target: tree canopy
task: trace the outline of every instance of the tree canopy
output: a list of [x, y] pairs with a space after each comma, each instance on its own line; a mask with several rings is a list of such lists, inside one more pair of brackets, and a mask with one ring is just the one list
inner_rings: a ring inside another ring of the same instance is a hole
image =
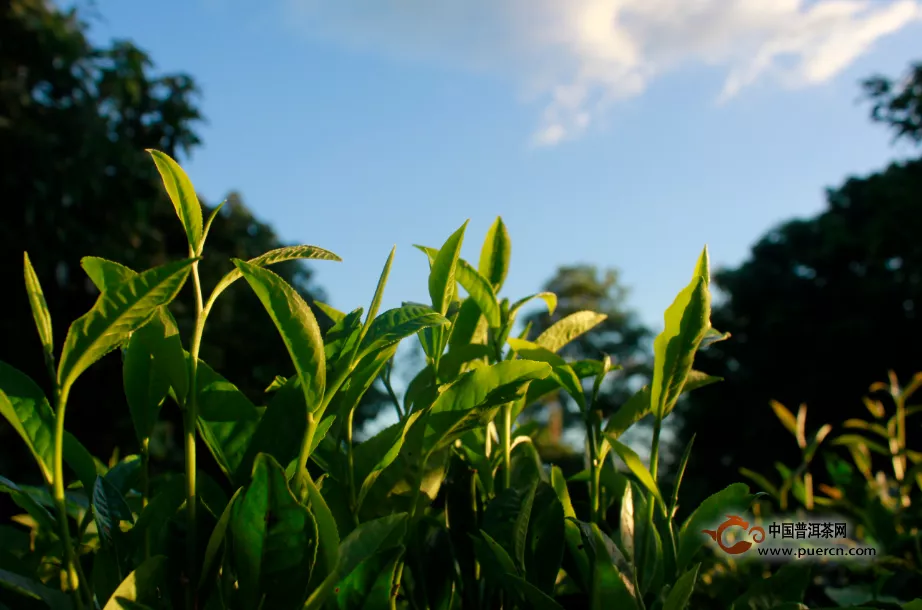
[[[557, 295], [558, 303], [554, 315], [549, 315], [546, 310], [524, 317], [523, 321], [531, 326], [529, 337], [535, 337], [561, 319], [578, 311], [589, 310], [605, 314], [607, 318], [600, 324], [564, 347], [560, 352], [562, 356], [575, 359], [600, 359], [609, 354], [613, 363], [624, 367], [610, 376], [600, 392], [597, 405], [606, 416], [628, 399], [651, 375], [651, 353], [649, 345], [652, 335], [627, 305], [628, 289], [620, 282], [619, 273], [614, 269], [601, 270], [594, 265], [581, 264], [560, 267], [542, 288]], [[560, 427], [583, 424], [577, 407], [564, 400]], [[557, 417], [556, 405], [551, 405], [551, 418]], [[565, 395], [561, 393], [558, 399], [564, 399]]]
[[[697, 484], [698, 497], [716, 491], [717, 482], [738, 479], [741, 466], [760, 473], [773, 473], [776, 460], [788, 463], [800, 459], [796, 444], [772, 412], [769, 400], [776, 400], [794, 410], [803, 402], [807, 405], [807, 434], [827, 423], [839, 426], [848, 418], [866, 415], [862, 400], [872, 383], [885, 379], [890, 368], [902, 379], [922, 369], [922, 241], [922, 158], [889, 165], [886, 169], [863, 177], [849, 177], [842, 186], [826, 191], [827, 209], [813, 218], [788, 221], [766, 233], [752, 248], [749, 258], [735, 269], [725, 269], [712, 276], [724, 300], [713, 309], [712, 325], [733, 335], [730, 340], [715, 344], [700, 355], [695, 367], [726, 380], [692, 393], [680, 413], [679, 443], [684, 444], [695, 434], [695, 457], [686, 470], [689, 494]], [[921, 143], [922, 64], [918, 64], [900, 84], [878, 76], [865, 82], [865, 91], [873, 103], [872, 119], [888, 125], [898, 137]]]
[[[91, 307], [99, 293], [81, 269], [79, 257], [87, 252], [140, 270], [188, 255], [184, 235], [146, 148], [156, 148], [174, 156], [187, 155], [201, 143], [195, 130], [202, 120], [195, 81], [186, 74], [158, 74], [150, 57], [130, 42], [116, 40], [106, 47], [94, 47], [86, 37], [87, 26], [74, 10], [63, 12], [43, 0], [15, 0], [3, 4], [0, 13], [0, 152], [4, 165], [0, 178], [4, 215], [0, 227], [0, 240], [7, 255], [0, 257], [0, 285], [4, 286], [5, 315], [0, 318], [0, 361], [29, 364], [21, 368], [36, 380], [45, 380], [41, 347], [33, 327], [21, 323], [30, 316], [23, 275], [23, 252], [27, 251], [48, 299], [57, 350], [61, 347], [68, 325]], [[256, 401], [276, 374], [289, 375], [292, 367], [271, 322], [252, 292], [233, 285], [218, 301], [206, 329], [201, 357]], [[117, 351], [91, 370], [73, 390], [68, 426], [96, 455], [109, 455], [118, 439], [133, 439], [124, 396], [117, 384], [100, 382], [121, 377], [121, 364]], [[283, 245], [271, 226], [257, 220], [236, 193], [231, 193], [209, 232], [208, 255], [199, 265], [206, 292], [232, 267], [229, 257], [246, 259]], [[272, 267], [310, 300], [321, 295], [312, 284], [310, 268], [294, 261]], [[186, 288], [173, 309], [186, 337], [192, 321], [191, 290]], [[5, 472], [25, 456], [4, 451], [1, 467]], [[0, 438], [8, 438], [12, 431], [3, 421]], [[174, 408], [164, 410], [164, 417], [179, 420]], [[122, 452], [134, 452], [136, 447], [124, 446]], [[215, 206], [205, 205], [206, 216]]]

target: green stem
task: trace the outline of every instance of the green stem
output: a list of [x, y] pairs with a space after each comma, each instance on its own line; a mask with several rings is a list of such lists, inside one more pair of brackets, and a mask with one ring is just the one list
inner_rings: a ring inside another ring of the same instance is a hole
[[[642, 543], [639, 550], [639, 554], [641, 559], [637, 564], [641, 569], [646, 563], [650, 550], [649, 545], [655, 540], [652, 536], [652, 530], [654, 526], [654, 519], [656, 504], [656, 498], [651, 492], [648, 496], [647, 507], [647, 513], [645, 517], [646, 526], [644, 532]], [[654, 483], [656, 485], [658, 471], [659, 453], [660, 435], [662, 423], [662, 419], [658, 416], [654, 422], [653, 438], [651, 446], [650, 467], [650, 473]], [[641, 591], [637, 591], [637, 598], [642, 597]]]
[[[147, 507], [149, 498], [149, 438], [145, 438], [141, 442], [140, 452], [141, 456], [140, 480], [142, 512]], [[143, 551], [143, 556], [145, 560], [150, 559], [151, 547], [150, 534], [149, 529], [144, 532]]]
[[186, 605], [189, 610], [193, 610], [196, 606], [195, 588], [192, 583], [197, 582], [196, 575], [197, 568], [196, 561], [197, 539], [196, 514], [197, 497], [196, 488], [196, 438], [197, 416], [197, 368], [205, 320], [207, 316], [204, 310], [198, 262], [194, 262], [192, 266], [196, 313], [196, 323], [190, 350], [190, 364], [189, 387], [185, 405], [184, 432], [186, 499], [187, 533], [187, 573], [188, 583], [186, 591]]
[[590, 521], [596, 523], [602, 521], [599, 517], [600, 507], [600, 484], [601, 466], [599, 459], [598, 439], [599, 433], [594, 411], [590, 411], [587, 415], [586, 420], [586, 429], [589, 448], [590, 468], [590, 499], [591, 503], [590, 508]]
[[[421, 493], [422, 478], [425, 472], [426, 464], [428, 460], [428, 454], [424, 454], [421, 461], [420, 470], [420, 478], [416, 481], [415, 490], [413, 496], [413, 502], [411, 506], [408, 522], [410, 527], [414, 522]], [[390, 610], [396, 610], [397, 606], [396, 604], [405, 564], [405, 560], [400, 560], [397, 565], [390, 597]]]
[[69, 388], [65, 387], [56, 391], [57, 405], [55, 417], [54, 455], [53, 474], [53, 499], [58, 515], [61, 539], [64, 550], [64, 559], [69, 587], [73, 594], [76, 606], [80, 610], [84, 609], [84, 601], [82, 597], [80, 578], [75, 565], [75, 557], [69, 529], [65, 494], [63, 464], [63, 447], [65, 414]]
[[385, 374], [381, 375], [382, 381], [390, 398], [394, 405], [398, 415], [398, 418], [401, 422], [405, 417], [398, 398], [392, 387], [390, 379], [391, 371], [391, 365], [389, 364]]
[[347, 457], [348, 479], [348, 486], [351, 511], [355, 517], [356, 521], [356, 525], [358, 525], [358, 517], [355, 513], [357, 499], [355, 485], [354, 460], [353, 433], [353, 419], [355, 409], [350, 409], [347, 415], [346, 424], [346, 439]]
[[306, 427], [299, 454], [297, 473], [299, 496], [302, 500], [306, 497], [305, 493], [307, 489], [307, 482], [309, 475], [307, 465], [311, 452], [311, 447], [316, 430], [318, 425], [318, 421], [308, 407]]
[[512, 403], [508, 403], [502, 406], [503, 422], [503, 438], [502, 436], [503, 448], [504, 478], [504, 489], [509, 489], [511, 486], [511, 440], [512, 414]]

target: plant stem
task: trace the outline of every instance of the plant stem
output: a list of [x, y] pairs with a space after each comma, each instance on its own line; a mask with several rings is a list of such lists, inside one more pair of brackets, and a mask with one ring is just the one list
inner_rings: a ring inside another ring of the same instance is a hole
[[391, 370], [391, 366], [389, 363], [385, 373], [380, 376], [388, 394], [394, 405], [397, 412], [398, 418], [401, 422], [405, 416], [401, 407], [400, 402], [394, 391], [390, 381]]
[[351, 511], [355, 517], [356, 521], [356, 525], [358, 525], [358, 518], [355, 514], [356, 504], [356, 497], [354, 467], [353, 427], [354, 409], [350, 409], [347, 415], [346, 424], [346, 441], [347, 455], [348, 483], [350, 506]]
[[[652, 541], [656, 541], [652, 534], [652, 530], [654, 526], [654, 519], [656, 500], [654, 495], [650, 492], [647, 502], [646, 527], [644, 531], [643, 539], [639, 554], [641, 559], [637, 564], [642, 568], [645, 564], [650, 550], [649, 547]], [[650, 473], [655, 485], [657, 481], [660, 435], [662, 423], [662, 418], [657, 416], [654, 422], [653, 436], [651, 445], [650, 466]], [[641, 591], [637, 591], [638, 599], [642, 596]]]
[[600, 483], [601, 465], [598, 458], [599, 453], [598, 448], [598, 431], [593, 410], [586, 414], [586, 430], [589, 447], [590, 469], [590, 522], [598, 523], [602, 520], [599, 518], [600, 506]]
[[188, 580], [186, 600], [187, 608], [191, 610], [196, 607], [195, 590], [193, 583], [197, 582], [196, 575], [197, 568], [196, 561], [197, 538], [196, 515], [197, 496], [196, 491], [196, 437], [197, 415], [197, 366], [206, 316], [204, 310], [198, 260], [192, 266], [196, 314], [196, 324], [191, 343], [189, 386], [185, 407], [184, 430], [187, 527], [187, 576]]
[[[425, 470], [429, 455], [424, 453], [421, 461], [419, 478], [416, 482], [415, 489], [408, 519], [408, 528], [413, 525], [415, 518], [421, 492], [422, 479], [425, 474]], [[396, 604], [405, 564], [404, 559], [398, 562], [391, 591], [390, 600], [390, 610], [396, 610], [397, 606]], [[410, 530], [408, 529], [408, 535], [411, 535]]]
[[84, 605], [80, 588], [81, 584], [75, 565], [75, 558], [69, 528], [65, 494], [63, 464], [63, 446], [65, 411], [69, 391], [68, 387], [56, 390], [57, 407], [55, 417], [54, 455], [53, 474], [53, 498], [58, 515], [62, 544], [64, 548], [64, 559], [69, 588], [72, 591], [77, 610], [82, 610]]
[[[141, 442], [140, 452], [141, 456], [140, 482], [142, 511], [147, 507], [149, 496], [149, 438], [144, 438]], [[149, 529], [144, 532], [143, 553], [143, 557], [145, 561], [150, 558], [151, 547], [150, 542], [150, 534]]]
[[307, 465], [311, 451], [311, 447], [318, 423], [313, 413], [308, 406], [306, 422], [306, 428], [299, 454], [297, 474], [298, 482], [299, 498], [305, 498], [306, 482], [309, 476]]
[[504, 489], [509, 489], [511, 486], [511, 440], [512, 414], [512, 403], [503, 404], [502, 410], [503, 416], [503, 452], [504, 474]]

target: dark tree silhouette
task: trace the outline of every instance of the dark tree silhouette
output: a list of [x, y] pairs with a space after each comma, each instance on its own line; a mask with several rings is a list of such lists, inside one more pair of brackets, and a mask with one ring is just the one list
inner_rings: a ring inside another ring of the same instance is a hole
[[[146, 148], [157, 148], [173, 156], [188, 155], [200, 142], [194, 128], [202, 119], [196, 103], [198, 91], [192, 78], [184, 74], [156, 74], [149, 56], [129, 42], [117, 41], [102, 49], [92, 46], [85, 35], [86, 26], [75, 11], [63, 12], [43, 0], [15, 0], [0, 4], [0, 155], [3, 160], [0, 182], [3, 216], [0, 226], [0, 284], [3, 288], [4, 316], [0, 317], [0, 359], [26, 372], [48, 390], [40, 343], [31, 319], [23, 276], [23, 252], [27, 250], [45, 291], [53, 321], [58, 354], [70, 323], [91, 308], [98, 294], [79, 265], [81, 257], [91, 255], [111, 259], [140, 270], [187, 256], [185, 236]], [[208, 321], [201, 356], [258, 403], [264, 400], [263, 391], [276, 374], [290, 375], [292, 367], [276, 330], [255, 296], [241, 282], [223, 294]], [[75, 386], [69, 405], [67, 425], [96, 455], [106, 459], [117, 446], [123, 454], [137, 451], [121, 385], [120, 356], [115, 352], [90, 369]], [[200, 269], [206, 292], [231, 268], [230, 257], [247, 259], [282, 245], [271, 227], [258, 221], [233, 192], [212, 227]], [[26, 483], [34, 472], [29, 455], [5, 421], [0, 421], [0, 438], [4, 444], [0, 468]], [[272, 267], [310, 300], [321, 294], [311, 283], [310, 268], [297, 262]], [[192, 325], [191, 288], [185, 288], [173, 309], [187, 342]], [[179, 421], [175, 406], [163, 409], [163, 418]]]
[[[768, 402], [774, 399], [794, 409], [806, 402], [808, 428], [814, 430], [825, 423], [840, 424], [846, 419], [867, 414], [861, 400], [873, 382], [886, 379], [888, 369], [894, 369], [902, 380], [922, 369], [922, 238], [922, 160], [912, 160], [864, 177], [849, 178], [840, 188], [827, 190], [827, 210], [810, 219], [789, 221], [768, 232], [752, 249], [750, 256], [741, 266], [714, 274], [714, 281], [724, 299], [713, 311], [714, 327], [732, 333], [732, 339], [714, 345], [698, 357], [695, 368], [725, 377], [724, 381], [694, 392], [678, 412], [683, 423], [679, 432], [680, 444], [697, 435], [686, 479], [691, 503], [685, 506], [692, 509], [703, 496], [741, 479], [738, 469], [743, 467], [778, 478], [773, 464], [778, 460], [791, 464], [799, 458], [795, 443], [772, 413]], [[871, 117], [890, 126], [898, 137], [921, 143], [919, 113], [922, 92], [922, 71], [917, 63], [909, 78], [899, 86], [880, 77], [867, 81], [865, 88], [874, 104]]]

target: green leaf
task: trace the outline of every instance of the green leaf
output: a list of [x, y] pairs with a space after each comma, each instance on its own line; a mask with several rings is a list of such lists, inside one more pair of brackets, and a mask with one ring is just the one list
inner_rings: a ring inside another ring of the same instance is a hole
[[206, 220], [203, 232], [202, 241], [202, 247], [206, 241], [212, 225], [216, 217], [217, 217], [221, 210], [227, 202], [227, 200], [224, 200], [217, 206], [213, 209]]
[[[294, 260], [321, 260], [341, 262], [341, 257], [325, 249], [309, 245], [297, 245], [278, 248], [246, 261], [249, 265], [257, 267], [267, 267], [274, 264]], [[243, 276], [238, 265], [235, 269], [229, 272], [218, 282], [209, 298], [209, 302], [214, 302], [220, 294], [224, 292], [228, 287]], [[316, 303], [319, 308], [335, 322], [339, 320], [344, 314], [327, 305], [320, 303]]]
[[317, 523], [309, 510], [298, 502], [290, 490], [282, 467], [269, 455], [261, 454], [256, 458], [251, 482], [244, 493], [234, 505], [230, 523], [233, 562], [236, 568], [241, 604], [246, 610], [255, 609], [264, 603], [266, 607], [291, 607], [307, 598], [308, 575], [312, 568], [317, 548]]
[[510, 338], [506, 341], [512, 349], [520, 356], [524, 359], [537, 361], [546, 362], [554, 366], [565, 366], [567, 363], [565, 359], [552, 351], [534, 342], [515, 338]]
[[654, 371], [651, 386], [651, 408], [658, 418], [663, 418], [671, 411], [681, 393], [692, 367], [695, 354], [710, 326], [710, 294], [708, 288], [708, 255], [705, 247], [696, 266], [696, 273], [689, 285], [679, 293], [673, 303], [664, 313], [664, 329], [654, 342]]
[[287, 348], [304, 392], [306, 403], [312, 412], [320, 408], [324, 396], [326, 367], [323, 342], [317, 321], [304, 299], [282, 278], [270, 271], [239, 260], [234, 260], [236, 265], [261, 301], [275, 324]]
[[557, 305], [557, 295], [551, 292], [540, 292], [516, 301], [510, 308], [509, 315], [510, 324], [514, 320], [519, 309], [535, 298], [538, 298], [542, 300], [546, 303], [548, 310], [548, 315], [552, 315], [556, 309]]
[[[485, 531], [481, 529], [482, 540], [475, 539], [475, 548], [478, 558], [483, 563], [490, 567], [490, 563], [494, 563], [498, 570], [492, 569], [487, 569], [483, 572], [489, 576], [497, 577], [505, 574], [518, 575], [518, 571], [513, 560], [505, 548]], [[483, 553], [484, 549], [490, 552], [495, 560], [494, 562], [488, 562], [488, 556]]]
[[185, 501], [185, 486], [184, 477], [178, 476], [170, 479], [158, 487], [157, 492], [153, 494], [148, 504], [140, 513], [135, 524], [130, 531], [132, 542], [137, 548], [142, 548], [145, 532], [151, 532], [154, 537], [164, 529]]
[[379, 310], [383, 295], [395, 254], [396, 248], [396, 244], [392, 249], [386, 262], [379, 279], [369, 310], [368, 315], [362, 328], [358, 341], [361, 344], [369, 330], [372, 323], [375, 319]]
[[780, 497], [779, 489], [774, 485], [764, 476], [749, 469], [744, 468], [740, 468], [739, 471], [742, 475], [750, 479], [771, 495], [776, 498]]
[[415, 334], [425, 328], [436, 326], [443, 326], [449, 324], [449, 320], [429, 307], [409, 305], [386, 311], [376, 318], [370, 325], [368, 333], [362, 342], [358, 357], [360, 359], [370, 353], [387, 347], [398, 342], [404, 338]]
[[469, 221], [465, 221], [463, 225], [447, 239], [438, 253], [431, 268], [428, 285], [433, 308], [442, 315], [446, 315], [448, 308], [454, 297], [456, 289], [456, 276], [457, 262], [459, 258], [465, 230]]
[[524, 560], [526, 580], [546, 594], [552, 595], [563, 557], [565, 542], [565, 524], [564, 510], [553, 487], [542, 481], [537, 484], [529, 521]]
[[349, 421], [362, 399], [374, 382], [381, 374], [384, 368], [393, 358], [397, 350], [398, 344], [392, 344], [387, 347], [373, 352], [363, 358], [354, 368], [353, 372], [339, 392], [334, 396], [331, 402], [330, 410], [338, 414], [341, 422]]
[[104, 476], [98, 476], [92, 494], [92, 502], [96, 526], [102, 540], [107, 544], [113, 544], [114, 536], [120, 533], [119, 522], [124, 520], [133, 523], [134, 518], [130, 508], [121, 492]]
[[58, 382], [63, 391], [68, 390], [80, 374], [110, 351], [123, 344], [133, 332], [149, 321], [158, 307], [168, 304], [178, 293], [187, 278], [195, 258], [161, 266], [144, 272], [102, 293], [91, 310], [72, 324], [66, 338], [58, 370]]
[[[605, 432], [618, 438], [633, 425], [641, 420], [652, 412], [650, 387], [645, 385], [633, 395], [619, 409], [615, 411], [606, 423]], [[695, 370], [690, 370], [681, 393], [689, 392], [722, 380], [722, 378], [711, 376]]]
[[545, 363], [518, 360], [520, 361], [504, 361], [491, 366], [478, 368], [465, 374], [442, 390], [431, 406], [426, 421], [427, 428], [424, 448], [429, 452], [452, 442], [466, 431], [486, 424], [491, 419], [502, 404], [518, 400], [527, 388], [528, 383], [536, 379], [542, 379], [550, 375], [550, 367]]
[[337, 607], [343, 610], [387, 610], [389, 606], [391, 589], [397, 566], [404, 552], [402, 546], [382, 552], [366, 559], [347, 577], [341, 581], [336, 589], [337, 593]]
[[333, 515], [323, 496], [309, 476], [306, 481], [310, 511], [316, 521], [318, 538], [317, 548], [319, 555], [313, 568], [311, 577], [312, 581], [318, 579], [320, 574], [325, 580], [329, 575], [338, 572], [340, 560], [340, 539], [338, 529]]
[[315, 300], [314, 305], [335, 324], [342, 320], [346, 314], [324, 303]]
[[[31, 378], [0, 360], [0, 413], [20, 436], [33, 455], [47, 483], [52, 483], [53, 461], [53, 433], [55, 422], [54, 412], [41, 389]], [[63, 460], [76, 474], [86, 489], [92, 489], [96, 475], [96, 469], [91, 454], [66, 430], [64, 434]]]
[[783, 603], [802, 602], [806, 590], [810, 583], [811, 567], [805, 562], [793, 562], [784, 565], [769, 578], [758, 580], [742, 595], [733, 602], [732, 606], [733, 610], [767, 610], [772, 609]]
[[138, 275], [137, 272], [119, 263], [99, 257], [88, 256], [81, 259], [81, 265], [97, 289], [101, 292], [111, 289], [124, 282]]
[[[298, 377], [294, 376], [288, 380], [272, 397], [255, 429], [234, 476], [233, 481], [243, 482], [249, 479], [256, 458], [259, 453], [271, 454], [278, 462], [287, 464], [298, 455], [301, 442], [306, 431], [307, 407]], [[315, 440], [319, 441], [318, 434], [315, 434]]]
[[280, 375], [276, 375], [272, 382], [266, 388], [264, 391], [266, 393], [271, 393], [277, 391], [283, 387], [288, 380], [284, 377]]
[[65, 593], [48, 587], [41, 583], [16, 573], [0, 569], [0, 587], [13, 592], [20, 596], [45, 604], [49, 610], [71, 610], [73, 606], [70, 598]]
[[155, 604], [158, 599], [158, 588], [165, 578], [168, 568], [168, 558], [164, 556], [155, 556], [146, 560], [123, 581], [110, 597], [102, 610], [121, 610], [126, 607], [120, 603], [124, 601], [148, 604]]
[[324, 353], [328, 368], [328, 375], [333, 371], [338, 371], [352, 366], [355, 353], [355, 349], [362, 331], [362, 317], [364, 310], [360, 307], [352, 311], [327, 330], [324, 336]]
[[601, 531], [595, 523], [590, 523], [583, 530], [587, 544], [592, 550], [592, 588], [590, 592], [590, 601], [592, 610], [601, 610], [605, 608], [617, 608], [636, 609], [637, 605], [633, 592], [633, 586], [624, 574], [620, 573], [615, 564], [615, 559], [611, 554], [618, 551], [613, 542]]
[[457, 262], [457, 279], [467, 292], [472, 300], [477, 303], [488, 324], [492, 328], [498, 328], [501, 323], [501, 315], [500, 306], [490, 281], [482, 275], [473, 267], [460, 258]]
[[176, 161], [166, 154], [160, 151], [149, 149], [146, 151], [151, 154], [162, 179], [166, 191], [184, 228], [190, 247], [196, 256], [200, 255], [203, 238], [203, 229], [202, 208], [189, 177]]
[[663, 606], [663, 610], [685, 610], [687, 607], [696, 584], [698, 572], [701, 564], [695, 564], [690, 571], [683, 574], [672, 588], [667, 597]]
[[707, 498], [699, 507], [695, 509], [682, 526], [678, 534], [678, 550], [676, 564], [676, 569], [680, 572], [686, 569], [697, 552], [709, 538], [702, 531], [712, 526], [721, 518], [729, 512], [747, 510], [755, 496], [750, 495], [748, 485], [737, 483], [731, 485]]
[[796, 437], [797, 435], [797, 422], [795, 416], [782, 404], [774, 400], [770, 401], [770, 405], [776, 416], [779, 420], [790, 433]]
[[341, 543], [339, 549], [340, 563], [340, 576], [344, 579], [350, 574], [365, 560], [377, 553], [394, 548], [400, 545], [406, 535], [408, 518], [407, 513], [397, 513], [362, 523], [349, 534]]
[[490, 356], [494, 354], [494, 350], [487, 345], [472, 343], [450, 347], [447, 353], [443, 355], [439, 363], [439, 377], [442, 379], [453, 380], [461, 374], [461, 369], [467, 364], [472, 361], [479, 361], [485, 364]]
[[565, 317], [555, 323], [541, 334], [534, 342], [555, 353], [575, 339], [589, 331], [608, 318], [607, 315], [590, 311], [579, 311]]
[[15, 504], [27, 512], [45, 532], [56, 537], [57, 533], [57, 525], [54, 517], [49, 513], [47, 509], [37, 502], [32, 496], [27, 493], [17, 485], [4, 477], [0, 476], [0, 493], [5, 493], [9, 495]]
[[907, 603], [902, 606], [902, 610], [922, 610], [922, 598], [917, 598], [912, 601]]
[[23, 440], [38, 464], [47, 483], [52, 483], [54, 428], [54, 414], [44, 394], [31, 378], [0, 360], [0, 413]]
[[[150, 321], [141, 328], [146, 346], [155, 360], [154, 370], [168, 379], [178, 401], [182, 404], [188, 392], [188, 372], [187, 364], [183, 357], [183, 350], [176, 321], [165, 306], [159, 308]], [[139, 275], [135, 271], [118, 263], [97, 257], [85, 257], [80, 261], [88, 275], [100, 291], [105, 291]]]
[[39, 280], [30, 261], [28, 253], [24, 253], [24, 270], [25, 280], [30, 306], [49, 369], [53, 370], [54, 364], [54, 348], [51, 317], [48, 308]]
[[98, 467], [93, 457], [85, 447], [70, 433], [65, 431], [63, 439], [63, 460], [72, 470], [82, 484], [84, 489], [89, 490], [94, 488], [98, 472], [105, 471], [102, 468]]
[[830, 444], [835, 445], [842, 445], [848, 447], [859, 447], [864, 446], [868, 449], [880, 455], [889, 457], [891, 455], [887, 448], [878, 443], [860, 435], [852, 434], [844, 434], [835, 438]]
[[674, 516], [674, 512], [678, 502], [679, 490], [684, 477], [685, 471], [690, 458], [693, 445], [697, 435], [693, 433], [688, 442], [678, 463], [678, 467], [675, 471], [675, 477], [672, 497], [670, 503], [670, 517]]
[[209, 538], [203, 558], [200, 578], [197, 589], [202, 590], [206, 585], [206, 579], [215, 577], [211, 567], [215, 566], [215, 561], [224, 541], [233, 511], [233, 507], [243, 491], [243, 488], [238, 488], [228, 503], [220, 517]]
[[156, 327], [150, 323], [133, 333], [124, 352], [123, 367], [123, 385], [137, 439], [142, 442], [149, 438], [156, 423], [162, 403], [169, 392], [170, 386], [169, 380], [154, 363], [154, 358], [150, 348], [151, 340], [145, 334], [153, 334], [156, 341]]
[[467, 345], [473, 344], [486, 345], [488, 333], [488, 325], [477, 304], [473, 299], [468, 298], [463, 301], [456, 317], [453, 322], [449, 339], [450, 350], [455, 350]]
[[655, 498], [658, 506], [665, 517], [665, 504], [656, 483], [651, 474], [636, 452], [626, 445], [620, 442], [610, 434], [606, 433], [607, 438], [612, 448], [618, 455], [639, 481]]
[[512, 487], [505, 489], [488, 504], [484, 515], [483, 532], [502, 546], [514, 560], [518, 571], [524, 572], [525, 566], [525, 552], [530, 519], [535, 495], [539, 481], [534, 481], [525, 488]]
[[[354, 451], [354, 459], [356, 466], [354, 473], [355, 479], [362, 482], [356, 505], [356, 512], [359, 511], [368, 493], [382, 471], [393, 463], [403, 446], [407, 434], [416, 420], [421, 415], [421, 411], [410, 414], [406, 419], [383, 430], [370, 439], [358, 445]], [[366, 464], [372, 464], [370, 469], [366, 469]]]
[[481, 250], [478, 266], [479, 274], [488, 279], [496, 293], [500, 291], [508, 272], [511, 255], [511, 241], [506, 227], [501, 218], [497, 217], [489, 229]]
[[[196, 380], [198, 413], [197, 426], [207, 446], [221, 469], [230, 481], [243, 485], [247, 477], [235, 478], [259, 426], [265, 409], [257, 407], [235, 386], [199, 358]], [[187, 360], [192, 356], [185, 353]]]

